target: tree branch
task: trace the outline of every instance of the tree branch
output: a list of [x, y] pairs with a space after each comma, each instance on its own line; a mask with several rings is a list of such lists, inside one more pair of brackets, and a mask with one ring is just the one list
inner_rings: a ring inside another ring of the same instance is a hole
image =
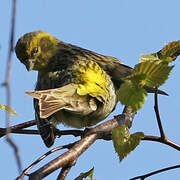
[[19, 180], [23, 178], [25, 174], [26, 174], [37, 164], [49, 155], [55, 152], [66, 148], [70, 149], [74, 144], [73, 142], [72, 144], [64, 145], [65, 146], [60, 146], [49, 151], [40, 157], [35, 161], [28, 167], [22, 172], [21, 176], [18, 177], [17, 180], [19, 179]]
[[154, 99], [155, 103], [154, 108], [156, 115], [157, 120], [160, 133], [162, 139], [166, 139], [165, 133], [162, 125], [159, 112], [158, 103], [158, 99], [157, 88], [156, 91], [154, 95]]
[[[180, 151], [180, 145], [177, 144], [173, 142], [166, 138], [165, 134], [161, 121], [159, 112], [158, 103], [158, 97], [157, 90], [156, 90], [154, 98], [155, 102], [154, 108], [156, 115], [157, 120], [160, 133], [160, 137], [154, 136], [146, 136], [141, 140], [146, 140], [158, 142], [168, 145], [179, 151]], [[160, 173], [164, 171], [165, 171], [176, 168], [180, 168], [180, 165], [176, 165], [178, 166], [174, 166], [166, 168], [152, 172], [144, 175], [135, 177], [129, 180], [141, 179], [144, 180], [146, 178], [155, 174]]]
[[168, 145], [179, 151], [180, 151], [180, 145], [177, 144], [166, 138], [167, 139], [162, 139], [161, 137], [153, 136], [147, 136], [147, 135], [141, 140], [145, 140], [158, 142]]
[[[5, 103], [9, 106], [11, 106], [11, 92], [10, 81], [12, 62], [12, 56], [14, 49], [14, 38], [16, 14], [16, 0], [13, 0], [12, 3], [12, 10], [11, 27], [10, 38], [9, 47], [7, 63], [6, 75], [6, 79], [4, 83], [3, 84], [6, 88], [6, 94], [7, 100], [6, 98], [7, 103]], [[10, 145], [13, 149], [15, 154], [16, 160], [18, 167], [19, 173], [23, 172], [22, 171], [22, 167], [20, 158], [19, 153], [18, 147], [17, 146], [10, 137], [9, 133], [11, 132], [11, 129], [9, 128], [10, 124], [10, 115], [6, 110], [6, 131], [7, 137], [6, 135], [6, 140]]]
[[[16, 125], [8, 127], [12, 130], [11, 131], [10, 133], [23, 134], [38, 135], [39, 135], [39, 132], [36, 130], [27, 130], [23, 129], [26, 128], [36, 125], [36, 124], [35, 120], [30, 120], [32, 121], [29, 121]], [[69, 130], [59, 131], [58, 128], [56, 132], [55, 132], [57, 136], [64, 135], [72, 135], [76, 137], [78, 136], [82, 136], [84, 132], [81, 130]], [[4, 136], [5, 135], [6, 135], [7, 128], [0, 128], [0, 138]]]
[[62, 168], [59, 175], [58, 174], [57, 180], [64, 180], [66, 177], [68, 173], [72, 167], [75, 163], [71, 163], [63, 167]]
[[173, 169], [180, 168], [180, 165], [176, 165], [174, 166], [173, 166], [165, 168], [155, 171], [152, 172], [144, 175], [135, 177], [130, 179], [130, 180], [134, 180], [139, 179], [144, 180], [146, 178], [159, 173]]
[[[73, 144], [73, 145], [68, 151], [64, 153], [60, 156], [53, 160], [34, 172], [29, 175], [29, 179], [41, 179], [47, 176], [56, 170], [62, 167], [63, 169], [58, 177], [58, 178], [62, 178], [67, 175], [72, 165], [74, 165], [79, 156], [85, 151], [98, 139], [102, 136], [102, 132], [104, 131], [106, 133], [110, 133], [113, 128], [123, 124], [129, 125], [133, 123], [132, 122], [134, 115], [135, 114], [130, 111], [131, 108], [125, 107], [125, 110], [124, 110], [122, 115], [118, 116], [117, 116], [113, 119], [101, 124], [94, 128], [91, 128], [96, 130], [86, 132], [85, 136], [80, 140]], [[23, 174], [16, 179], [21, 180], [25, 174], [23, 173]], [[69, 167], [69, 168], [66, 167], [70, 166]]]
[[[32, 135], [34, 130], [21, 130], [24, 128], [30, 127], [36, 125], [36, 124], [35, 120], [30, 120], [32, 121], [29, 121], [16, 125], [8, 127], [12, 130], [11, 131], [10, 133], [26, 134], [31, 134], [30, 131], [32, 131]], [[5, 135], [6, 135], [7, 128], [0, 128], [0, 138], [4, 136]]]
[[[61, 173], [59, 174], [58, 179], [65, 178], [67, 174], [70, 170], [72, 166], [71, 162], [75, 162], [81, 154], [93, 144], [97, 139], [112, 140], [111, 134], [111, 130], [115, 127], [125, 124], [130, 128], [132, 124], [132, 123], [135, 113], [132, 113], [130, 107], [125, 107], [123, 113], [123, 114], [117, 116], [113, 119], [105, 122], [93, 128], [88, 129], [84, 131], [78, 130], [69, 130], [61, 131], [57, 130], [56, 135], [71, 135], [85, 137], [79, 141], [75, 143], [63, 146], [61, 146], [52, 150], [48, 152], [44, 155], [42, 156], [26, 169], [23, 172], [18, 178], [18, 180], [22, 179], [25, 174], [33, 167], [48, 155], [56, 151], [66, 147], [67, 149], [70, 145], [71, 146], [70, 150], [63, 154], [59, 157], [52, 161], [33, 173], [29, 175], [30, 179], [37, 178], [41, 178], [45, 177], [54, 171], [61, 167], [62, 167]], [[26, 122], [11, 127], [11, 133], [32, 134], [39, 134], [37, 130], [24, 130], [23, 128], [29, 127], [35, 125], [35, 121], [34, 120]], [[170, 139], [154, 136], [146, 136], [141, 140], [146, 140], [158, 142], [168, 145], [178, 150], [180, 150], [180, 145], [177, 144], [169, 140]], [[161, 123], [159, 113], [157, 99], [157, 95], [155, 98], [155, 105], [157, 121]], [[7, 128], [0, 128], [0, 134], [1, 134], [5, 133], [6, 129]], [[160, 130], [162, 126], [163, 125], [160, 126]]]

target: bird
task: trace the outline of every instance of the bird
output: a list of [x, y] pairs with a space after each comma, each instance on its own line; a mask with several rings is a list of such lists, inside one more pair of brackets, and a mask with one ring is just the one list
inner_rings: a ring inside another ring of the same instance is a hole
[[[123, 64], [119, 59], [110, 56], [106, 56], [62, 41], [58, 39], [46, 32], [42, 31], [36, 31], [27, 33], [18, 40], [15, 49], [16, 55], [22, 64], [23, 63], [28, 71], [33, 70], [38, 71], [38, 76], [35, 91], [27, 91], [26, 93], [34, 98], [35, 119], [39, 133], [47, 147], [51, 147], [54, 143], [56, 135], [55, 132], [55, 128], [57, 124], [61, 123], [67, 126], [78, 128], [90, 127], [105, 119], [115, 108], [117, 104], [117, 98], [116, 94], [118, 90], [123, 82], [123, 79], [133, 72], [133, 68]], [[148, 92], [154, 92], [154, 89], [145, 87]]]

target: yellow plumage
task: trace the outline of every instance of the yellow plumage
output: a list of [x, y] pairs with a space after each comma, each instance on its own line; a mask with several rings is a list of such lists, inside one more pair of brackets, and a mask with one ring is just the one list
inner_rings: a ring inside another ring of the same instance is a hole
[[[116, 103], [116, 98], [115, 89], [111, 80], [109, 76], [100, 68], [98, 64], [92, 61], [78, 61], [72, 68], [75, 73], [74, 74], [75, 77], [71, 79], [72, 83], [59, 88], [52, 89], [39, 91], [31, 91], [33, 92], [28, 91], [25, 93], [39, 100], [40, 118], [47, 118], [56, 112], [57, 117], [58, 111], [63, 110], [69, 111], [69, 115], [73, 112], [71, 123], [66, 123], [69, 122], [69, 116], [61, 115], [66, 113], [61, 112], [57, 118], [54, 118], [56, 123], [61, 122], [68, 125], [73, 127], [80, 128], [93, 125], [97, 123], [107, 116], [113, 109]], [[87, 119], [86, 122], [82, 121], [82, 118]], [[95, 118], [94, 120], [91, 120], [90, 117]], [[83, 116], [87, 116], [86, 118]]]
[[26, 34], [18, 40], [15, 50], [18, 58], [26, 67], [28, 71], [30, 70], [34, 70], [38, 71], [38, 77], [35, 91], [29, 92], [25, 92], [34, 98], [34, 102], [35, 116], [39, 132], [47, 147], [50, 147], [54, 142], [55, 137], [54, 130], [54, 125], [58, 123], [62, 123], [68, 126], [80, 128], [94, 125], [103, 120], [112, 112], [116, 105], [116, 92], [123, 82], [123, 78], [132, 73], [133, 69], [123, 64], [116, 58], [99, 54], [61, 41], [47, 33], [42, 31], [37, 31]]

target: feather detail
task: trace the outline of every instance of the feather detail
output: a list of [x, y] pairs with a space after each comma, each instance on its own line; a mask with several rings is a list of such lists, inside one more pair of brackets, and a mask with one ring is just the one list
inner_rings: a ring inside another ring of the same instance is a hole
[[78, 95], [77, 92], [78, 85], [76, 85], [72, 83], [67, 85], [60, 88], [38, 91], [26, 91], [25, 93], [30, 96], [34, 98], [39, 100], [40, 117], [42, 118], [46, 118], [59, 111], [63, 109], [71, 111], [85, 115], [90, 113], [96, 110], [97, 109], [97, 105], [93, 97], [91, 97], [88, 95]]

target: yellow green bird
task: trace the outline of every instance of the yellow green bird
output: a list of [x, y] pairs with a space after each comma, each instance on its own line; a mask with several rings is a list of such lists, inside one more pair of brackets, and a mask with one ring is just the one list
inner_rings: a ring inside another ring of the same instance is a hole
[[[122, 83], [122, 78], [123, 78], [132, 73], [133, 69], [123, 64], [116, 58], [99, 54], [61, 41], [50, 35], [49, 33], [41, 31], [34, 32], [31, 32], [26, 34], [18, 40], [15, 50], [18, 59], [26, 66], [27, 70], [34, 70], [38, 71], [38, 77], [35, 91], [25, 93], [35, 98], [34, 99], [35, 118], [39, 132], [46, 146], [49, 147], [53, 145], [55, 137], [54, 128], [56, 124], [61, 123], [65, 124], [65, 125], [77, 128], [90, 127], [105, 119], [113, 110], [117, 104], [116, 93]], [[149, 91], [153, 91], [151, 88]]]

